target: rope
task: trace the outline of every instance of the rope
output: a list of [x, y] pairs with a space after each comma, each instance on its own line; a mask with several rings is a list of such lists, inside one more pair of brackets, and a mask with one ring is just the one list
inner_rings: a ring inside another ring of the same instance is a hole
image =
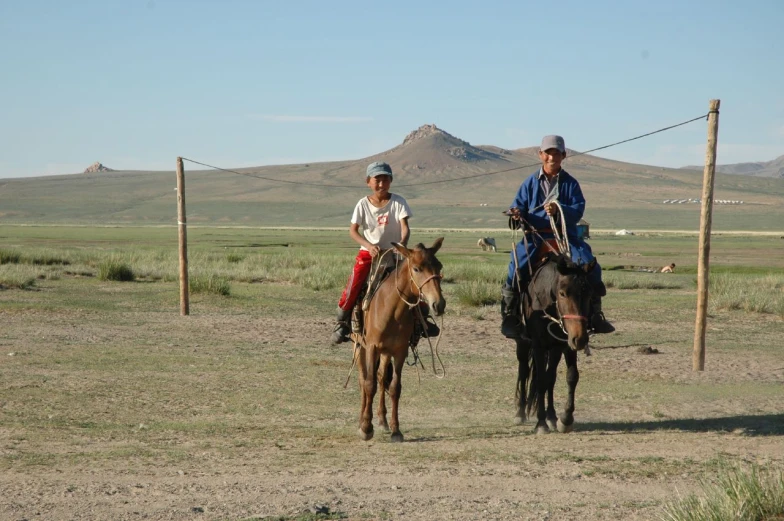
[[[565, 160], [612, 147], [640, 139], [685, 125], [702, 119], [706, 119], [711, 112], [707, 113], [691, 119], [637, 136], [606, 145], [570, 155]], [[400, 187], [422, 186], [427, 185], [451, 182], [490, 176], [538, 166], [541, 164], [537, 162], [531, 164], [485, 173], [440, 180], [395, 185]], [[238, 171], [219, 167], [184, 157], [180, 158], [185, 161], [229, 173], [275, 182], [307, 186], [313, 186], [312, 182], [301, 182], [282, 179], [277, 179], [255, 174], [238, 172]], [[328, 188], [353, 189], [361, 189], [361, 186], [349, 185], [318, 184], [319, 187]], [[340, 171], [358, 162], [354, 160], [350, 165], [346, 165], [329, 170], [325, 173]]]

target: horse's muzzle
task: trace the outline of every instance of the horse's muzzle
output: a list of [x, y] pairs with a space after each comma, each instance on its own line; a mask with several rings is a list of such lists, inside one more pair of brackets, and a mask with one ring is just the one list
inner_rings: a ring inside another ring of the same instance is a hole
[[433, 316], [440, 316], [444, 314], [446, 303], [445, 299], [441, 298], [439, 300], [430, 304], [431, 312]]

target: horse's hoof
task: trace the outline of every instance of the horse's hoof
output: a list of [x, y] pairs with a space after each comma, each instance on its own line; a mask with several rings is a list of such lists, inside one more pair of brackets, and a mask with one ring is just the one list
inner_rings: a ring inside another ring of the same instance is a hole
[[559, 433], [568, 433], [572, 432], [574, 425], [573, 423], [568, 424], [568, 425], [562, 422], [560, 418], [557, 421], [557, 429]]
[[518, 425], [520, 425], [524, 423], [525, 422], [525, 418], [520, 415], [516, 415], [514, 419], [514, 423]]
[[540, 425], [536, 427], [535, 432], [536, 435], [549, 434], [550, 430], [547, 425]]
[[372, 439], [374, 435], [374, 431], [371, 429], [367, 432], [360, 429], [359, 432], [359, 436], [362, 441], [368, 441]]
[[561, 422], [555, 418], [546, 418], [546, 423], [548, 427], [551, 431], [554, 430], [558, 429], [560, 432], [560, 428], [556, 424]]
[[404, 437], [401, 432], [396, 432], [391, 435], [391, 441], [396, 443], [400, 443], [404, 441]]
[[379, 421], [378, 425], [379, 429], [383, 432], [390, 432], [390, 429], [388, 423]]

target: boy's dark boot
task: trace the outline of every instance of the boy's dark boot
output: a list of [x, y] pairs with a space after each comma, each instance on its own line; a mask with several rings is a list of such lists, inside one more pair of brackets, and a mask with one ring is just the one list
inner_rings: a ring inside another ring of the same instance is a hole
[[[420, 308], [426, 327], [425, 336], [429, 338], [430, 337], [434, 337], [440, 335], [440, 329], [435, 322], [435, 320], [430, 314], [430, 310], [429, 306], [420, 304]], [[418, 317], [416, 320], [418, 321]]]
[[520, 302], [519, 295], [514, 288], [505, 284], [502, 288], [501, 312], [502, 318], [501, 331], [504, 336], [511, 339], [525, 338], [524, 330], [520, 313]]
[[607, 321], [602, 311], [601, 297], [597, 296], [593, 296], [591, 299], [591, 317], [590, 321], [591, 327], [595, 333], [610, 333], [616, 331], [613, 325]]
[[338, 307], [336, 322], [331, 339], [332, 344], [335, 345], [350, 341], [349, 335], [351, 330], [350, 319], [351, 321], [352, 309], [344, 310]]

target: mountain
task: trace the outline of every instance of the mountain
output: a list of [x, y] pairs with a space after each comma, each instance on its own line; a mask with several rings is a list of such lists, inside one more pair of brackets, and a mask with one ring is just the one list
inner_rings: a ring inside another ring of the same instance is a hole
[[[759, 177], [763, 177], [784, 178], [784, 154], [770, 161], [764, 162], [750, 162], [721, 165], [716, 165], [716, 172], [733, 175], [743, 175]], [[701, 166], [687, 166], [683, 169], [697, 170], [701, 171], [705, 168]]]
[[[472, 228], [506, 229], [506, 218], [500, 213], [509, 207], [522, 181], [540, 166], [536, 146], [509, 150], [490, 145], [473, 145], [431, 124], [419, 127], [405, 136], [399, 145], [369, 157], [356, 160], [232, 169], [230, 165], [217, 165], [225, 170], [211, 170], [185, 160], [185, 192], [187, 219], [191, 225], [335, 227], [347, 227], [355, 202], [369, 192], [365, 183], [365, 170], [370, 161], [389, 161], [395, 175], [391, 189], [407, 198], [414, 213], [411, 227]], [[32, 178], [0, 179], [0, 224], [58, 223], [63, 224], [177, 224], [174, 160], [172, 156], [172, 172], [114, 171]], [[664, 201], [701, 198], [703, 172], [626, 163], [589, 155], [575, 155], [572, 150], [563, 167], [578, 179], [588, 202], [585, 217], [595, 229], [699, 229], [699, 204], [672, 205]], [[716, 205], [712, 229], [780, 229], [784, 218], [784, 180], [778, 178], [717, 174], [715, 184], [715, 199], [744, 201], [743, 205]]]

